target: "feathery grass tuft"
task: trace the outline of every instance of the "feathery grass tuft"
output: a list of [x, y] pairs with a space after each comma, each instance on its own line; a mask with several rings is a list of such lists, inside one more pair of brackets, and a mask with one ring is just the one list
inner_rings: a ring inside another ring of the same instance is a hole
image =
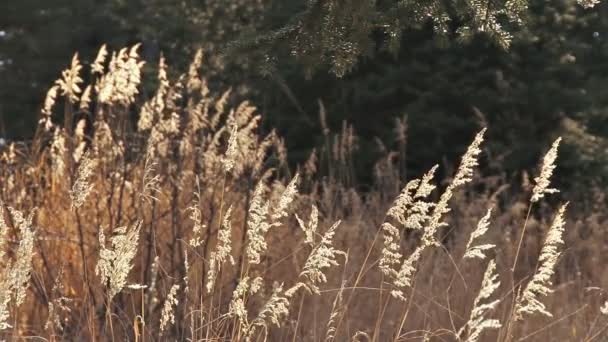
[[466, 330], [468, 333], [465, 342], [474, 342], [479, 341], [480, 336], [483, 331], [489, 329], [499, 329], [501, 326], [500, 322], [496, 319], [491, 319], [487, 317], [488, 313], [496, 309], [500, 300], [498, 299], [484, 303], [481, 301], [486, 301], [493, 295], [500, 285], [496, 271], [496, 262], [491, 259], [486, 268], [480, 290], [474, 301], [470, 317], [466, 325], [458, 332], [457, 336], [462, 336]]
[[140, 221], [130, 228], [126, 226], [115, 228], [110, 239], [110, 246], [106, 246], [106, 238], [101, 228], [99, 232], [99, 241], [100, 245], [99, 258], [95, 271], [97, 275], [101, 278], [103, 284], [107, 287], [109, 300], [110, 300], [124, 288], [127, 284], [127, 278], [133, 266], [132, 262], [137, 252], [139, 234], [142, 222]]
[[95, 159], [91, 158], [90, 154], [86, 153], [83, 157], [78, 168], [76, 175], [76, 179], [70, 192], [70, 197], [72, 201], [72, 208], [80, 208], [84, 203], [93, 188], [93, 184], [90, 182], [90, 178], [93, 176], [97, 163]]
[[161, 333], [165, 331], [169, 323], [170, 324], [175, 324], [174, 306], [178, 306], [177, 292], [179, 289], [179, 284], [174, 284], [171, 288], [168, 294], [163, 307], [161, 315], [161, 319], [159, 327]]
[[232, 250], [232, 243], [231, 239], [232, 229], [231, 219], [232, 207], [230, 207], [225, 214], [223, 222], [218, 233], [218, 242], [215, 250], [211, 254], [209, 262], [209, 268], [207, 276], [207, 292], [211, 293], [215, 285], [216, 279], [221, 269], [222, 264], [227, 260], [234, 265], [235, 262], [231, 254]]
[[531, 198], [531, 202], [537, 202], [544, 197], [545, 194], [547, 194], [559, 192], [559, 190], [553, 188], [549, 188], [550, 184], [550, 179], [556, 166], [555, 162], [557, 158], [558, 150], [559, 145], [561, 141], [561, 136], [554, 141], [551, 148], [544, 157], [542, 166], [541, 171], [539, 176], [535, 178], [535, 185], [533, 189], [533, 194]]
[[488, 209], [487, 214], [481, 218], [476, 228], [471, 235], [467, 244], [465, 253], [463, 258], [474, 258], [485, 259], [486, 256], [484, 252], [491, 249], [495, 248], [495, 244], [489, 244], [473, 245], [474, 241], [484, 235], [487, 231], [489, 227], [489, 220], [491, 215], [492, 209]]
[[540, 299], [552, 292], [552, 277], [555, 271], [555, 267], [561, 253], [560, 248], [563, 244], [563, 234], [565, 222], [564, 217], [568, 202], [560, 207], [548, 232], [539, 258], [540, 265], [530, 281], [525, 288], [517, 300], [515, 310], [516, 320], [522, 320], [525, 315], [537, 313], [550, 317], [552, 316]]

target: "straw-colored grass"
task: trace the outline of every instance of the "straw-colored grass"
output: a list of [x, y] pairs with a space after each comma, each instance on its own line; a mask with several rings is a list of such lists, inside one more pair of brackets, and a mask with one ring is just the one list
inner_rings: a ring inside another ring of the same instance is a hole
[[[436, 179], [437, 165], [418, 179], [401, 180], [406, 150], [390, 151], [376, 163], [374, 187], [364, 193], [357, 192], [352, 166], [356, 156], [356, 134], [346, 123], [339, 134], [332, 134], [321, 105], [321, 120], [325, 141], [296, 173], [287, 165], [285, 144], [276, 132], [260, 135], [260, 116], [250, 102], [239, 102], [227, 92], [215, 92], [201, 75], [202, 53], [198, 52], [188, 72], [169, 80], [166, 60], [159, 61], [158, 89], [149, 100], [139, 96], [142, 64], [137, 45], [114, 53], [103, 47], [91, 67], [82, 65], [77, 55], [45, 97], [33, 142], [28, 145], [12, 144], [0, 152], [0, 258], [4, 266], [0, 274], [0, 328], [3, 339], [177, 341], [461, 341], [601, 341], [608, 338], [608, 273], [602, 272], [608, 261], [608, 247], [602, 210], [556, 209], [547, 200], [562, 201], [550, 182], [559, 154], [560, 138], [550, 147], [532, 187], [507, 186], [500, 178], [475, 176], [476, 167], [484, 156], [483, 140], [493, 132], [485, 127], [473, 138], [454, 175], [444, 183]], [[397, 120], [397, 140], [403, 148], [408, 124], [405, 118]]]

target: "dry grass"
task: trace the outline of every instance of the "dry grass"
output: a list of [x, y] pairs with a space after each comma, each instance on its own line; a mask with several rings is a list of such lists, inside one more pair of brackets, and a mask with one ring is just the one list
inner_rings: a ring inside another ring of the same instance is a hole
[[[533, 187], [509, 187], [498, 177], [479, 178], [473, 173], [483, 152], [484, 129], [476, 136], [447, 186], [434, 180], [437, 167], [403, 185], [407, 118], [397, 120], [398, 151], [390, 151], [375, 165], [376, 186], [363, 194], [356, 191], [352, 165], [357, 145], [353, 128], [345, 124], [339, 134], [331, 134], [321, 105], [321, 120], [326, 143], [293, 176], [287, 164], [285, 144], [277, 134], [259, 135], [260, 117], [251, 103], [232, 100], [230, 92], [214, 93], [199, 72], [203, 58], [199, 51], [187, 73], [170, 81], [165, 60], [161, 59], [158, 76], [159, 86], [154, 96], [141, 104], [138, 94], [142, 64], [135, 47], [112, 53], [103, 48], [90, 68], [81, 65], [77, 55], [46, 97], [33, 144], [26, 146], [12, 144], [2, 152], [0, 175], [0, 257], [4, 266], [0, 276], [0, 328], [5, 339], [81, 340], [304, 341], [426, 341], [545, 341], [550, 340], [603, 341], [608, 335], [608, 274], [600, 272], [608, 261], [608, 243], [601, 206], [590, 212], [555, 210], [544, 197], [558, 197], [549, 185], [558, 156], [559, 138], [548, 152]], [[61, 102], [64, 124], [54, 122]]]

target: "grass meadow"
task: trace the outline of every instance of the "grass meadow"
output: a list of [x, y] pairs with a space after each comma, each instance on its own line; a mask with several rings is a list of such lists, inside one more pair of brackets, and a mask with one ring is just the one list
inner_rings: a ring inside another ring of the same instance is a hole
[[92, 65], [82, 65], [77, 54], [41, 103], [40, 119], [32, 143], [13, 143], [0, 149], [0, 335], [5, 340], [94, 341], [608, 341], [608, 236], [602, 191], [588, 191], [595, 207], [584, 209], [569, 201], [552, 184], [553, 171], [559, 160], [560, 138], [538, 157], [538, 170], [512, 185], [501, 175], [480, 177], [477, 165], [485, 159], [484, 139], [491, 139], [492, 129], [481, 127], [459, 160], [449, 160], [423, 174], [403, 176], [408, 147], [424, 142], [408, 141], [406, 117], [395, 123], [396, 150], [384, 147], [384, 156], [375, 163], [373, 186], [362, 192], [356, 183], [352, 166], [357, 157], [357, 135], [347, 122], [339, 129], [327, 126], [322, 106], [319, 115], [325, 141], [297, 169], [289, 164], [285, 142], [277, 132], [260, 133], [261, 115], [253, 104], [224, 89], [211, 89], [201, 73], [205, 60], [201, 51], [181, 76], [160, 58], [156, 91], [146, 98], [140, 94], [143, 63], [135, 46], [116, 51], [101, 50]]

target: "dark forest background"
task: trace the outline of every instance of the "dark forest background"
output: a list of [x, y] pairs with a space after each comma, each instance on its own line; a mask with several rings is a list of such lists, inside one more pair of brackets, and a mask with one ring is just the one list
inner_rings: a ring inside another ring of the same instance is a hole
[[[77, 51], [83, 63], [91, 62], [102, 43], [114, 50], [140, 41], [147, 74], [139, 101], [146, 100], [155, 87], [155, 72], [161, 53], [175, 72], [186, 69], [197, 48], [202, 47], [206, 55], [205, 73], [216, 90], [231, 87], [240, 99], [251, 99], [263, 114], [265, 129], [276, 128], [285, 138], [293, 163], [303, 161], [314, 147], [323, 143], [323, 129], [319, 120], [320, 103], [325, 108], [329, 129], [339, 133], [344, 121], [352, 124], [358, 137], [357, 174], [363, 187], [380, 150], [378, 139], [389, 148], [396, 147], [395, 120], [407, 116], [407, 172], [418, 175], [437, 159], [452, 163], [482, 125], [489, 127], [485, 168], [512, 180], [522, 176], [514, 170], [531, 170], [537, 166], [538, 158], [558, 134], [564, 137], [557, 187], [584, 194], [590, 186], [603, 188], [608, 180], [608, 3], [586, 8], [572, 0], [531, 0], [522, 24], [510, 26], [508, 47], [494, 31], [464, 33], [465, 20], [457, 10], [443, 29], [433, 19], [413, 21], [394, 12], [388, 1], [222, 0], [195, 1], [131, 0], [19, 0], [4, 0], [0, 5], [0, 136], [7, 140], [26, 140], [33, 136], [44, 94], [69, 64], [72, 54]], [[393, 22], [400, 30], [391, 31]], [[337, 9], [327, 5], [336, 2]]]

